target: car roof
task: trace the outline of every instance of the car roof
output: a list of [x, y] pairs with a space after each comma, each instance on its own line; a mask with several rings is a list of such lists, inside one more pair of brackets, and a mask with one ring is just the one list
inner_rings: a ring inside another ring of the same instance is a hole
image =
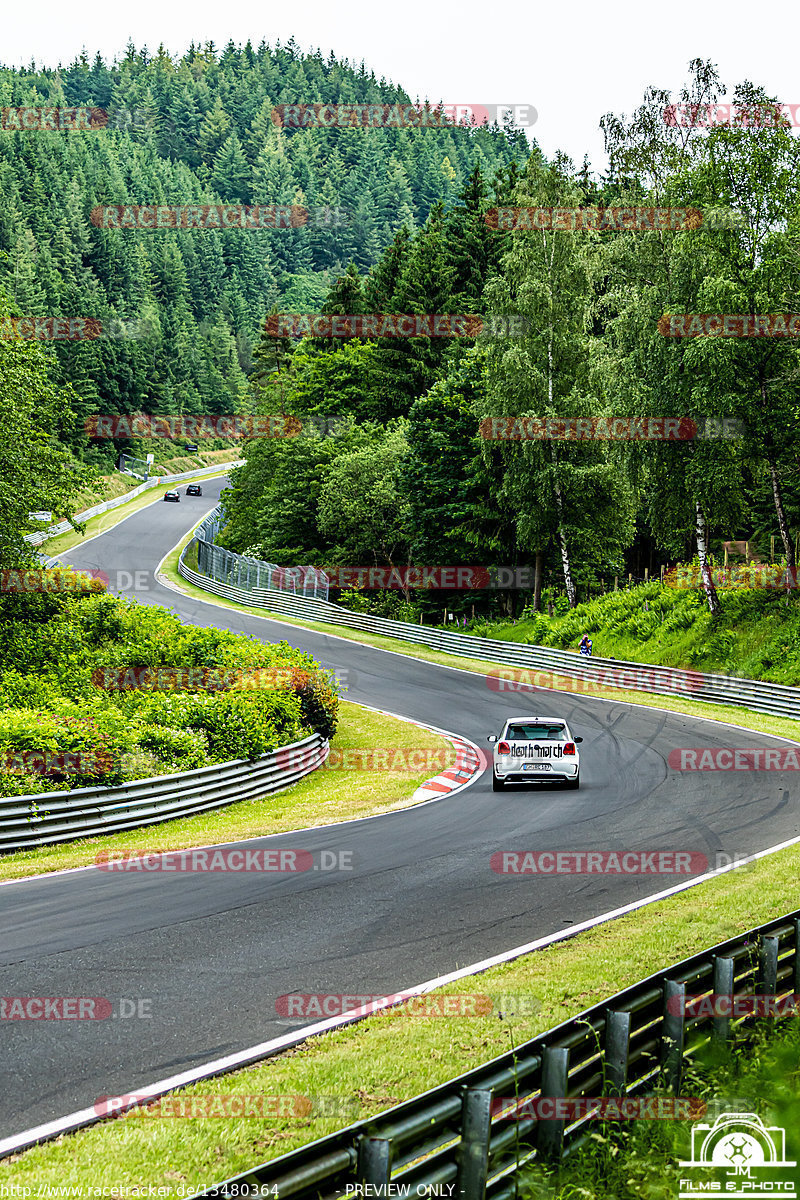
[[565, 718], [550, 716], [543, 716], [527, 714], [525, 715], [510, 717], [506, 719], [506, 724], [515, 723], [531, 723], [535, 724], [546, 723], [556, 723], [565, 724], [567, 723]]

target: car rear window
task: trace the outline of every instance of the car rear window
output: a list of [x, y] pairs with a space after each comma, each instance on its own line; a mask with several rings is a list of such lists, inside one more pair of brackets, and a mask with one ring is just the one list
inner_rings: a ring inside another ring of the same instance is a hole
[[516, 724], [508, 727], [506, 736], [509, 740], [518, 741], [530, 740], [535, 741], [551, 740], [566, 741], [567, 737], [565, 728], [563, 724]]

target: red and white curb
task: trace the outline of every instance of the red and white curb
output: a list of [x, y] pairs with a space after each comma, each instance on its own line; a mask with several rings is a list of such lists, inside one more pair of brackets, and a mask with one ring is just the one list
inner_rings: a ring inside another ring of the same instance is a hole
[[417, 788], [412, 797], [414, 801], [422, 801], [454, 793], [469, 785], [487, 767], [488, 758], [474, 744], [460, 737], [444, 734], [456, 750], [456, 761], [454, 765], [436, 776], [427, 780]]

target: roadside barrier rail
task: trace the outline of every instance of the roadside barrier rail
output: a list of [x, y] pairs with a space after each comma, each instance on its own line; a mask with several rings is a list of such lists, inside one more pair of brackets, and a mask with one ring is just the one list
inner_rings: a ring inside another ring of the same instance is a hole
[[135, 828], [218, 808], [239, 801], [259, 798], [293, 784], [321, 765], [329, 754], [329, 743], [317, 733], [253, 760], [236, 760], [184, 772], [133, 781], [116, 787], [94, 787], [4, 798], [0, 797], [0, 853], [21, 850]]
[[234, 586], [244, 593], [263, 588], [326, 601], [329, 594], [329, 580], [324, 572], [309, 566], [284, 567], [238, 554], [215, 544], [221, 522], [221, 508], [217, 507], [198, 527], [192, 540], [197, 544], [198, 572], [211, 581]]
[[[550, 1120], [544, 1101], [605, 1097], [680, 1096], [685, 1063], [700, 1046], [753, 1028], [755, 1017], [724, 1014], [768, 1008], [775, 998], [789, 1002], [800, 993], [800, 909], [652, 975], [513, 1050], [415, 1098], [197, 1193], [206, 1197], [276, 1196], [281, 1200], [327, 1200], [361, 1186], [360, 1196], [425, 1195], [426, 1187], [457, 1200], [516, 1200], [519, 1173], [537, 1162], [558, 1160], [576, 1149], [593, 1128], [592, 1115]], [[714, 1005], [694, 1002], [697, 996], [716, 997]], [[515, 1120], [507, 1117], [516, 1105]]]
[[[595, 694], [598, 689], [624, 689], [662, 695], [680, 695], [687, 699], [746, 707], [764, 713], [800, 720], [800, 688], [723, 674], [710, 674], [631, 661], [581, 656], [576, 653], [553, 648], [478, 637], [352, 612], [328, 601], [263, 587], [256, 571], [246, 572], [247, 559], [225, 550], [231, 561], [227, 572], [212, 578], [205, 567], [207, 539], [201, 535], [198, 544], [198, 570], [189, 567], [185, 559], [192, 542], [181, 553], [178, 569], [183, 578], [198, 587], [229, 600], [299, 619], [332, 624], [423, 645], [450, 654], [522, 669], [517, 679], [511, 670], [505, 680], [498, 674], [496, 690], [509, 696], [533, 688], [558, 689], [558, 681], [536, 683], [536, 671], [565, 676], [582, 681], [587, 695]], [[210, 532], [220, 517], [216, 512], [208, 518]]]
[[[243, 460], [211, 465], [180, 473], [154, 477], [123, 495], [96, 505], [76, 514], [76, 519], [83, 523], [93, 517], [121, 506], [147, 491], [171, 482], [179, 480], [218, 474], [222, 471], [242, 464]], [[32, 545], [39, 545], [53, 537], [68, 532], [73, 528], [67, 520], [49, 526], [46, 530], [26, 534], [24, 540]]]

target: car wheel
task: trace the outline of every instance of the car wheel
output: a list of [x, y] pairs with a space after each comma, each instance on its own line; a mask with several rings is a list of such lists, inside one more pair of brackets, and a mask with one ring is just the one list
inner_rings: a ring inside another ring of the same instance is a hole
[[570, 780], [566, 781], [566, 787], [569, 789], [578, 789], [580, 786], [580, 773], [579, 771], [574, 780]]
[[498, 792], [504, 790], [504, 782], [498, 779], [496, 775], [493, 770], [492, 775], [492, 788], [493, 792]]

